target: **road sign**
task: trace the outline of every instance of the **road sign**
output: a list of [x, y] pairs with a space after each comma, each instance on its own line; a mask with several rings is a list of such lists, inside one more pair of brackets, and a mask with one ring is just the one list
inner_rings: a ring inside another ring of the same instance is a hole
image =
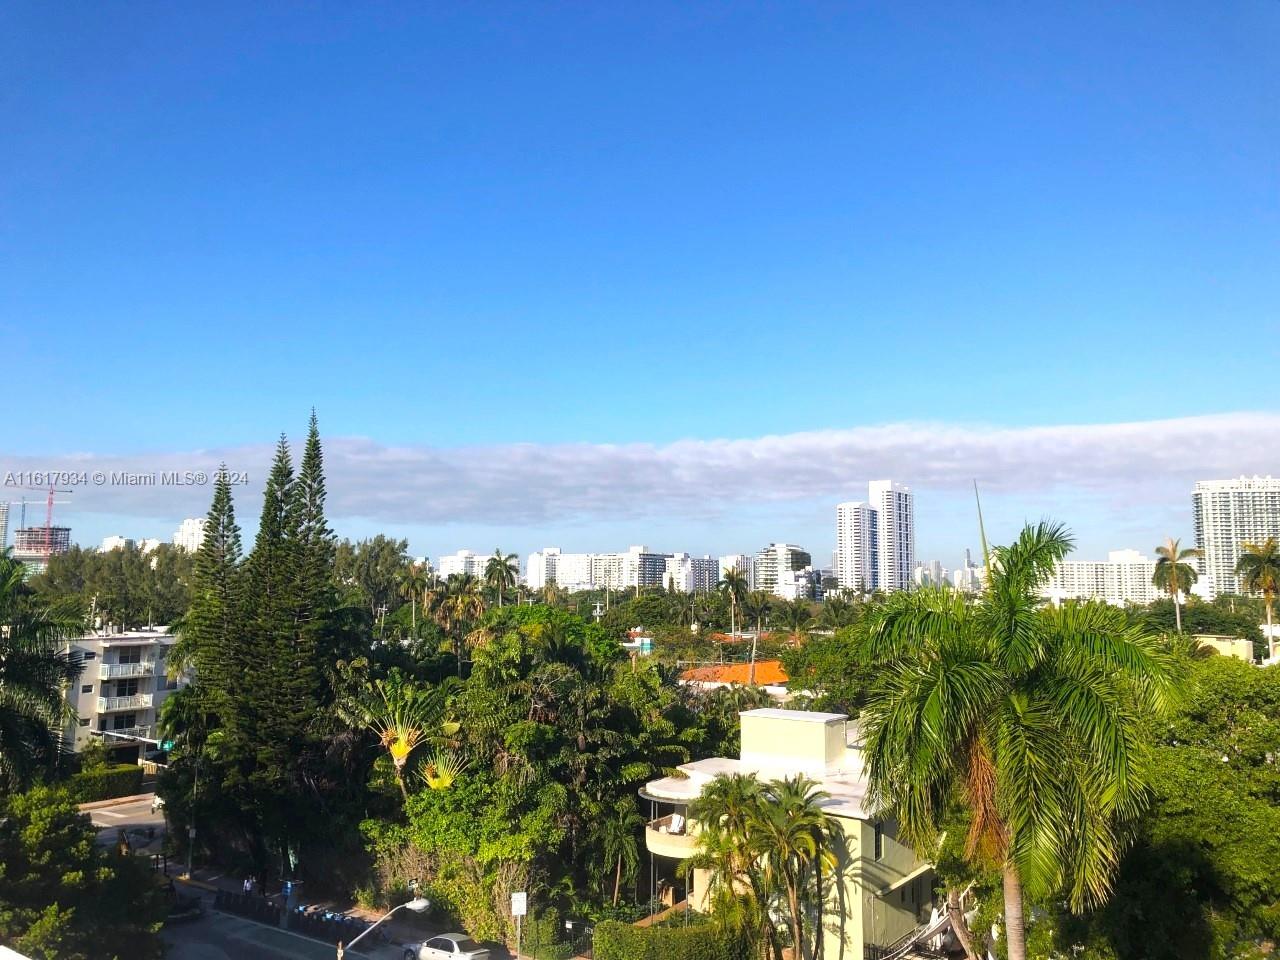
[[174, 741], [170, 739], [162, 742], [161, 747], [165, 752], [169, 752], [173, 749], [175, 745]]
[[513, 916], [519, 917], [527, 914], [527, 892], [513, 892], [511, 896], [511, 911]]

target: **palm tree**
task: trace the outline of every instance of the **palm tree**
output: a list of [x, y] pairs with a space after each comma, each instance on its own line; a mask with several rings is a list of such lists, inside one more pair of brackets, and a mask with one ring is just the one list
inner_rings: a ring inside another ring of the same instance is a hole
[[1234, 572], [1242, 578], [1244, 589], [1251, 593], [1260, 593], [1264, 597], [1268, 648], [1275, 638], [1272, 634], [1272, 606], [1275, 598], [1280, 589], [1280, 545], [1275, 537], [1269, 537], [1261, 543], [1244, 543], [1241, 547], [1242, 551]]
[[1166, 543], [1155, 548], [1157, 559], [1152, 581], [1153, 585], [1169, 593], [1174, 603], [1177, 633], [1182, 631], [1179, 595], [1191, 588], [1198, 578], [1198, 570], [1185, 560], [1202, 556], [1202, 551], [1194, 548], [1180, 549], [1180, 540], [1167, 538]]
[[465, 637], [469, 634], [468, 626], [484, 614], [485, 608], [480, 582], [473, 574], [459, 573], [448, 576], [445, 586], [445, 595], [440, 605], [443, 614], [442, 629], [451, 634], [454, 650], [458, 659], [458, 674], [460, 677], [465, 653]]
[[629, 882], [634, 879], [640, 860], [637, 833], [643, 823], [631, 799], [627, 798], [619, 804], [613, 816], [606, 818], [601, 828], [601, 846], [605, 863], [614, 865], [612, 904], [617, 905], [624, 876]]
[[813, 621], [812, 612], [808, 602], [800, 597], [790, 601], [785, 601], [778, 605], [779, 623], [791, 633], [793, 645], [799, 645], [800, 636]]
[[858, 606], [841, 596], [829, 596], [822, 604], [818, 617], [818, 622], [823, 628], [834, 631], [850, 626], [857, 622], [858, 614]]
[[769, 614], [773, 606], [773, 598], [766, 591], [752, 591], [741, 601], [745, 619], [755, 619], [756, 629], [753, 635], [750, 656], [749, 683], [754, 686], [755, 680], [755, 666], [759, 637], [763, 630], [764, 621]]
[[82, 669], [78, 659], [61, 649], [66, 640], [82, 630], [85, 624], [79, 611], [66, 604], [43, 604], [30, 594], [23, 582], [25, 567], [5, 550], [0, 551], [0, 791], [18, 791], [30, 785], [40, 769], [53, 767], [63, 752], [62, 727], [76, 716], [64, 697], [64, 686], [75, 681]]
[[736, 635], [737, 612], [748, 592], [748, 580], [744, 574], [735, 566], [726, 570], [722, 578], [717, 585], [717, 589], [729, 599], [731, 618], [731, 625], [730, 636]]
[[401, 595], [407, 598], [411, 606], [412, 633], [413, 637], [417, 637], [416, 621], [419, 598], [424, 596], [428, 583], [426, 573], [419, 564], [411, 563], [403, 568], [398, 575]]
[[518, 574], [517, 556], [513, 553], [503, 554], [500, 548], [495, 548], [495, 552], [487, 561], [484, 573], [485, 585], [496, 591], [499, 609], [503, 606], [503, 596], [504, 590], [514, 587]]
[[[761, 864], [766, 888], [775, 887], [785, 898], [791, 925], [793, 957], [805, 957], [804, 916], [817, 903], [820, 915], [823, 896], [821, 880], [822, 868], [834, 869], [837, 861], [832, 847], [828, 816], [818, 804], [830, 796], [814, 781], [801, 774], [768, 783], [761, 803], [750, 809], [747, 832], [748, 846]], [[815, 938], [822, 936], [821, 921], [816, 924]]]
[[446, 696], [444, 687], [417, 687], [394, 669], [387, 678], [375, 680], [360, 692], [339, 702], [337, 708], [340, 717], [352, 727], [366, 727], [374, 732], [391, 758], [396, 778], [404, 800], [408, 800], [405, 773], [411, 755], [422, 742], [440, 743], [457, 730], [457, 725], [445, 721]]
[[986, 592], [972, 603], [952, 590], [932, 588], [894, 594], [875, 612], [859, 648], [865, 661], [877, 668], [878, 680], [860, 720], [865, 735], [870, 802], [881, 816], [895, 817], [905, 840], [923, 854], [936, 848], [944, 809], [958, 801], [971, 815], [964, 853], [971, 864], [997, 866], [1003, 873], [1005, 927], [1009, 960], [1026, 960], [1022, 888], [1044, 896], [1065, 888], [1073, 908], [1096, 904], [1107, 897], [1123, 845], [1120, 829], [1143, 809], [1149, 769], [1140, 730], [1147, 717], [1167, 709], [1176, 691], [1173, 660], [1156, 639], [1129, 623], [1124, 612], [1099, 603], [1070, 603], [1046, 610], [1037, 593], [1073, 543], [1063, 526], [1044, 522], [1024, 529], [1015, 544], [992, 551]]

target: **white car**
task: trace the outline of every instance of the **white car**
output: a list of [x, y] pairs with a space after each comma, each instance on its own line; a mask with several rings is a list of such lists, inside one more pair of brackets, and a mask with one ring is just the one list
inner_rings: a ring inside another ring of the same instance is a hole
[[433, 937], [421, 943], [411, 943], [405, 945], [403, 960], [490, 960], [490, 951], [463, 933], [448, 933]]
[[151, 813], [153, 814], [164, 807], [164, 799], [158, 795], [154, 795], [151, 802]]

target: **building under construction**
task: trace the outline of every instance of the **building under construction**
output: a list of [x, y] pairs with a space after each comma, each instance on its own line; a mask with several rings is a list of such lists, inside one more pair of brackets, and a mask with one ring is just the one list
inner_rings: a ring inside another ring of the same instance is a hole
[[48, 557], [67, 553], [70, 548], [70, 528], [58, 526], [23, 527], [14, 531], [14, 545], [12, 553], [13, 558], [22, 562], [28, 569], [28, 577], [45, 572], [48, 566]]

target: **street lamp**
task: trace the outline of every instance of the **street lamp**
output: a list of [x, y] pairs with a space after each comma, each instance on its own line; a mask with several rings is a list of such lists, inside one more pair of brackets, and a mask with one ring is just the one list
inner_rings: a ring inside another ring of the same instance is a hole
[[[352, 947], [364, 937], [400, 909], [407, 909], [416, 913], [422, 913], [430, 907], [430, 901], [421, 897], [417, 897], [409, 902], [396, 906], [368, 928], [355, 937], [346, 947]], [[337, 945], [337, 960], [343, 960], [345, 954], [343, 942], [339, 941]]]

